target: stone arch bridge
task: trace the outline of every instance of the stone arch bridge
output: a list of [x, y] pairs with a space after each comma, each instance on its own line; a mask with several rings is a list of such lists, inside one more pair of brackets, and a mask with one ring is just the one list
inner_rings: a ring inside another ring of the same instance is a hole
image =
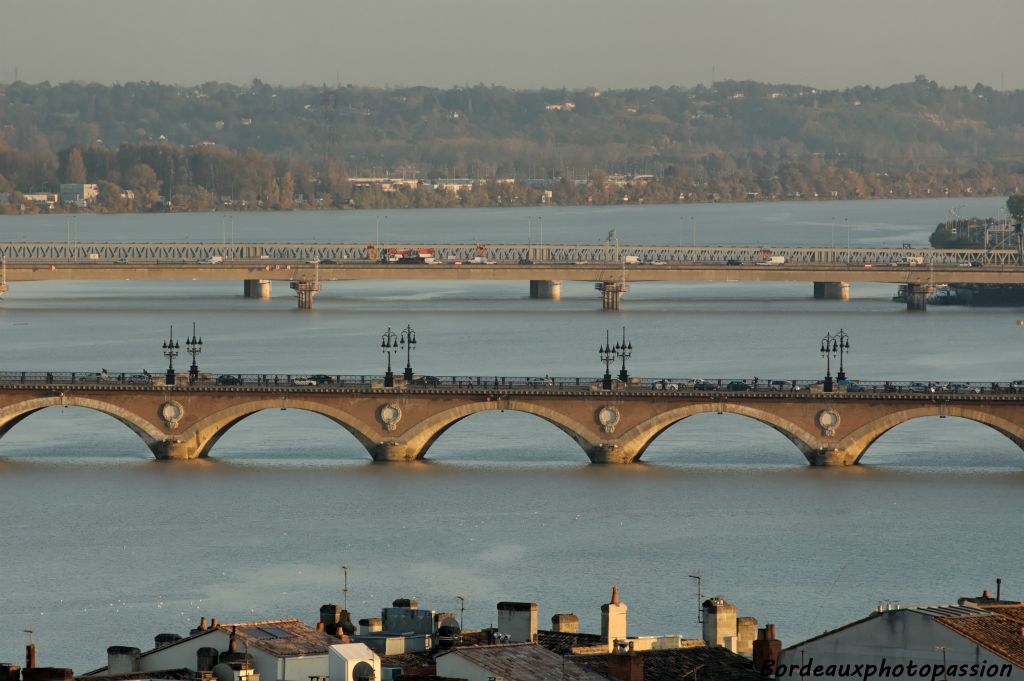
[[628, 463], [638, 461], [651, 443], [665, 430], [690, 416], [709, 412], [741, 414], [771, 426], [791, 440], [813, 466], [845, 466], [857, 463], [867, 448], [889, 429], [910, 420], [927, 416], [960, 417], [988, 425], [1024, 448], [1024, 395], [995, 392], [930, 393], [874, 391], [826, 393], [813, 391], [656, 390], [651, 384], [603, 390], [586, 380], [549, 385], [512, 387], [495, 378], [495, 386], [453, 381], [437, 386], [383, 388], [379, 380], [356, 384], [316, 386], [262, 385], [147, 385], [54, 383], [0, 383], [0, 437], [33, 413], [50, 407], [72, 406], [92, 409], [114, 417], [138, 435], [158, 459], [195, 459], [209, 456], [217, 440], [246, 417], [267, 409], [300, 409], [324, 415], [355, 436], [375, 461], [409, 461], [423, 458], [435, 441], [456, 423], [480, 411], [510, 410], [532, 414], [555, 425], [576, 442], [593, 463]]

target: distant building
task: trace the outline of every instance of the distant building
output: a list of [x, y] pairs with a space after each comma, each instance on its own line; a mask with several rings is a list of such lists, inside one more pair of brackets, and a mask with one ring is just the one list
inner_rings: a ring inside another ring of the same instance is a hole
[[[283, 620], [248, 622], [233, 624], [213, 624], [206, 628], [204, 617], [200, 627], [184, 638], [167, 634], [157, 635], [156, 648], [141, 653], [138, 648], [115, 646], [108, 648], [108, 665], [83, 676], [101, 678], [112, 675], [147, 673], [151, 676], [153, 672], [164, 670], [190, 669], [199, 672], [209, 672], [225, 658], [225, 653], [248, 654], [251, 666], [263, 681], [276, 681], [282, 679], [306, 681], [310, 676], [328, 677], [328, 647], [339, 643], [339, 639], [317, 630], [297, 620]], [[287, 670], [286, 676], [281, 673], [283, 668]]]
[[59, 200], [59, 195], [54, 193], [32, 193], [23, 195], [25, 201], [47, 210], [51, 210], [56, 205]]
[[963, 598], [960, 605], [902, 608], [892, 604], [881, 605], [871, 615], [782, 650], [780, 654], [777, 668], [786, 670], [778, 678], [838, 679], [843, 677], [842, 670], [860, 666], [865, 669], [872, 664], [875, 677], [979, 678], [1024, 679], [1024, 603], [985, 604]]
[[98, 196], [98, 184], [74, 183], [60, 184], [59, 197], [61, 205], [73, 205], [80, 208], [84, 208], [93, 203]]

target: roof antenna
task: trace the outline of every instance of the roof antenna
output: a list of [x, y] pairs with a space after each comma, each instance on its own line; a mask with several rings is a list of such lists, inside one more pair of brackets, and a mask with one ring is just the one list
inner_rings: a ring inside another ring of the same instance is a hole
[[690, 575], [688, 576], [696, 581], [697, 589], [698, 611], [698, 616], [697, 620], [698, 624], [703, 624], [702, 593], [702, 580], [699, 572], [695, 575]]
[[348, 574], [348, 565], [344, 563], [340, 566], [343, 573], [343, 609], [348, 610], [347, 606], [348, 590], [347, 582]]

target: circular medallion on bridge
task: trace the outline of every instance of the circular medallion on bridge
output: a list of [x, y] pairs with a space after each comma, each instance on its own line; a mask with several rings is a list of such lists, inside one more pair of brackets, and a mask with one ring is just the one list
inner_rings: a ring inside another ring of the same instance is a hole
[[836, 427], [839, 425], [841, 419], [838, 413], [831, 409], [826, 409], [819, 412], [816, 417], [816, 421], [821, 430], [823, 435], [830, 437], [834, 436]]
[[620, 419], [620, 414], [617, 408], [611, 405], [600, 408], [595, 416], [605, 433], [612, 433], [616, 425]]
[[393, 403], [388, 403], [381, 406], [378, 410], [378, 417], [386, 430], [390, 431], [394, 431], [402, 417], [402, 411], [399, 406]]
[[184, 414], [184, 408], [179, 402], [171, 400], [162, 404], [159, 409], [159, 414], [169, 428], [175, 428], [178, 422]]

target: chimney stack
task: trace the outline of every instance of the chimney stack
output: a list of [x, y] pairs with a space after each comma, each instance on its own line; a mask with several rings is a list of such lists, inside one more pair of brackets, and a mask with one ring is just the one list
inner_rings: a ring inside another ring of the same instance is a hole
[[108, 674], [131, 674], [139, 671], [141, 651], [137, 647], [119, 646], [111, 646], [107, 648], [108, 666]]
[[753, 642], [753, 664], [756, 671], [766, 676], [772, 676], [774, 668], [778, 661], [781, 650], [781, 642], [776, 637], [774, 624], [766, 624], [765, 628], [758, 629], [758, 639]]
[[26, 658], [25, 670], [36, 668], [36, 649], [34, 643], [31, 642], [26, 645]]
[[509, 641], [514, 643], [523, 642], [535, 642], [537, 638], [538, 624], [537, 615], [539, 606], [535, 603], [519, 602], [499, 602], [497, 606], [498, 614], [498, 631], [509, 636]]
[[154, 640], [156, 649], [162, 647], [179, 640], [182, 638], [179, 634], [169, 633], [162, 633], [157, 635], [156, 635]]
[[758, 634], [757, 619], [752, 617], [739, 617], [737, 620], [737, 653], [748, 657], [752, 655], [753, 643]]
[[703, 613], [703, 638], [708, 646], [727, 646], [727, 638], [735, 641], [737, 634], [737, 608], [720, 597], [707, 599], [702, 605]]
[[562, 633], [579, 633], [579, 620], [576, 615], [569, 613], [563, 614], [556, 614], [551, 617], [552, 625], [552, 631]]
[[997, 578], [996, 581], [997, 590], [996, 591], [996, 600], [1001, 600], [1001, 582], [1002, 582], [1001, 578]]
[[601, 629], [602, 643], [606, 644], [608, 650], [612, 651], [615, 639], [623, 640], [627, 638], [627, 604], [619, 602], [619, 595], [617, 586], [613, 586], [612, 596], [610, 602], [601, 606]]
[[608, 675], [617, 681], [643, 681], [644, 666], [642, 655], [633, 652], [631, 643], [627, 650], [620, 651], [616, 650], [609, 654], [608, 661]]

